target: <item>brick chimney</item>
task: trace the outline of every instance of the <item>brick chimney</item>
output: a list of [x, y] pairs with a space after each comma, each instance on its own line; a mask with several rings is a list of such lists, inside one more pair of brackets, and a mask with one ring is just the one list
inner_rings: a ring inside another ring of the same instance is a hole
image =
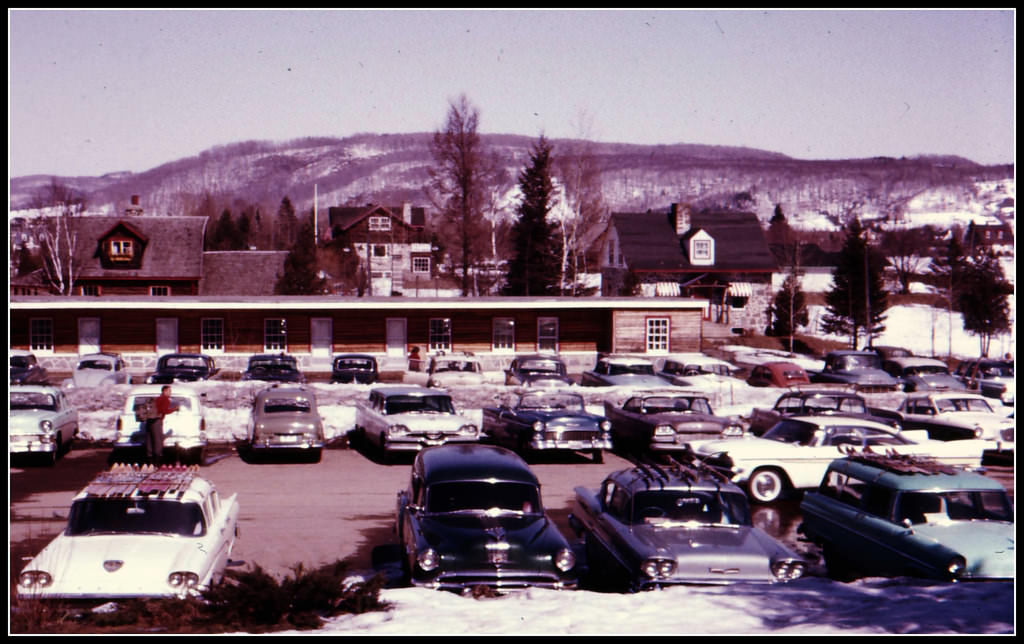
[[125, 210], [125, 214], [128, 216], [141, 216], [145, 210], [140, 205], [140, 195], [132, 195], [131, 198], [130, 205]]
[[689, 205], [685, 204], [673, 203], [671, 206], [671, 217], [674, 224], [677, 236], [681, 236], [688, 232], [691, 227], [691, 213]]

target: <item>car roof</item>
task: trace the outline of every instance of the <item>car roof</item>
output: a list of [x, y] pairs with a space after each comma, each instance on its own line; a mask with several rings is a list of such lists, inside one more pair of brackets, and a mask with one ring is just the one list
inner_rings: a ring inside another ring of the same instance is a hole
[[257, 393], [257, 398], [265, 398], [272, 395], [285, 396], [298, 396], [310, 398], [315, 400], [315, 394], [314, 390], [304, 385], [289, 383], [283, 383], [279, 385], [272, 385]]
[[860, 351], [856, 350], [835, 350], [830, 352], [826, 355], [859, 355], [875, 357], [879, 357], [877, 352], [873, 351], [864, 350]]
[[760, 366], [769, 368], [773, 370], [786, 369], [798, 369], [803, 371], [803, 367], [795, 363], [783, 361], [773, 361], [767, 362], [754, 366]]
[[396, 385], [392, 386], [378, 386], [371, 389], [370, 394], [377, 393], [387, 396], [398, 395], [420, 396], [433, 395], [437, 395], [450, 396], [450, 394], [444, 390], [414, 385]]
[[463, 443], [438, 446], [424, 449], [417, 454], [413, 469], [420, 474], [427, 485], [450, 481], [494, 481], [517, 482], [539, 485], [539, 481], [524, 460], [516, 453], [498, 446], [474, 443]]
[[515, 360], [519, 361], [528, 360], [552, 360], [560, 362], [565, 362], [559, 355], [552, 353], [531, 353], [529, 354], [516, 355]]
[[99, 353], [83, 354], [78, 356], [78, 361], [87, 360], [93, 360], [97, 359], [114, 360], [120, 359], [121, 355], [101, 352]]
[[635, 390], [630, 394], [629, 398], [668, 397], [690, 397], [709, 398], [708, 392], [680, 389], [667, 389]]
[[795, 415], [787, 418], [786, 421], [796, 421], [814, 425], [820, 427], [850, 426], [851, 427], [864, 427], [881, 430], [891, 434], [897, 433], [893, 427], [882, 423], [857, 417], [848, 417], [840, 415], [814, 416], [810, 415]]
[[902, 367], [913, 366], [940, 366], [944, 368], [948, 368], [946, 364], [940, 360], [931, 358], [921, 357], [898, 357], [886, 359], [886, 362], [896, 364]]
[[25, 356], [32, 355], [31, 351], [19, 349], [9, 349], [9, 355], [14, 356]]
[[344, 359], [348, 358], [365, 359], [375, 359], [375, 356], [369, 354], [357, 353], [344, 353], [342, 354], [336, 354], [333, 356], [333, 360]]
[[862, 454], [832, 461], [830, 469], [847, 473], [883, 486], [902, 491], [961, 490], [1005, 490], [1001, 483], [977, 473], [938, 463], [931, 459], [902, 457], [890, 458], [883, 455], [865, 455]]
[[626, 487], [633, 493], [644, 490], [684, 490], [731, 491], [743, 494], [742, 490], [725, 475], [704, 464], [698, 459], [688, 461], [677, 459], [660, 463], [636, 461], [634, 467], [617, 471], [610, 474], [606, 478]]
[[907, 399], [917, 399], [921, 398], [938, 399], [970, 399], [986, 401], [992, 400], [982, 395], [963, 391], [939, 391], [937, 392], [924, 392], [920, 394], [913, 394], [908, 396]]
[[200, 475], [198, 466], [163, 466], [158, 468], [152, 465], [141, 466], [124, 464], [115, 464], [110, 469], [100, 473], [76, 495], [75, 500], [92, 498], [140, 499], [144, 498], [196, 502], [202, 502], [213, 490], [212, 483]]
[[58, 387], [46, 385], [39, 385], [26, 384], [22, 385], [9, 385], [9, 391], [34, 392], [51, 394], [60, 393], [61, 391]]

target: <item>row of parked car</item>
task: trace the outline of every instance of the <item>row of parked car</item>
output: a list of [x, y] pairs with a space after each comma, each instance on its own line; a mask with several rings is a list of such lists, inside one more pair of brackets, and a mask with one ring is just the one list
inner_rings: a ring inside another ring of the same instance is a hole
[[[569, 522], [580, 552], [547, 516], [536, 475], [520, 456], [502, 447], [476, 444], [451, 444], [422, 449], [413, 460], [408, 487], [399, 491], [394, 519], [406, 579], [415, 586], [464, 592], [483, 586], [501, 590], [540, 587], [568, 590], [578, 587], [584, 567], [620, 590], [636, 591], [678, 584], [788, 583], [804, 575], [808, 564], [801, 556], [753, 525], [747, 497], [727, 476], [689, 452], [670, 459], [636, 461], [633, 467], [611, 472], [597, 490], [577, 486]], [[951, 581], [1015, 579], [1013, 507], [1000, 483], [933, 460], [860, 451], [829, 462], [815, 488], [803, 497], [801, 533], [821, 545], [829, 575], [845, 580], [858, 576], [912, 576]], [[103, 599], [129, 597], [181, 597], [203, 593], [222, 578], [238, 535], [239, 506], [236, 497], [219, 498], [215, 486], [195, 469], [116, 466], [94, 478], [72, 501], [67, 527], [21, 570], [16, 588], [20, 598]], [[119, 558], [110, 559], [111, 545], [116, 545]]]

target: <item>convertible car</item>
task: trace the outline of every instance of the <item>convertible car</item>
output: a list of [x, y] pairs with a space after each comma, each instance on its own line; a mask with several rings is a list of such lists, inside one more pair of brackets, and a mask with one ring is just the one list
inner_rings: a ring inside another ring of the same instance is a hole
[[848, 449], [932, 456], [942, 463], [975, 469], [980, 468], [984, 452], [992, 446], [986, 440], [968, 440], [948, 442], [929, 440], [922, 431], [898, 431], [887, 425], [862, 419], [833, 416], [793, 416], [782, 420], [760, 438], [749, 435], [742, 438], [693, 442], [692, 447], [701, 458], [728, 476], [733, 482], [745, 486], [752, 500], [758, 503], [772, 503], [791, 490], [806, 490], [817, 486], [832, 460], [845, 456]]
[[212, 483], [198, 474], [197, 468], [160, 468], [117, 465], [95, 477], [73, 500], [65, 529], [28, 563], [18, 577], [17, 593], [20, 598], [69, 599], [101, 599], [193, 596], [200, 594], [222, 578], [236, 540], [239, 508], [235, 495], [221, 499]]
[[696, 440], [742, 436], [744, 432], [739, 422], [732, 418], [716, 416], [706, 396], [701, 392], [673, 391], [654, 391], [640, 392], [628, 398], [620, 407], [608, 400], [604, 401], [605, 417], [610, 421], [612, 442], [616, 449], [636, 453], [648, 451], [672, 451], [685, 450], [689, 442]]
[[583, 487], [575, 487], [575, 501], [569, 521], [575, 532], [584, 537], [588, 566], [592, 573], [615, 586], [634, 591], [676, 584], [778, 583], [800, 578], [807, 566], [800, 556], [753, 525], [747, 499], [742, 489], [723, 479], [719, 473], [695, 460], [681, 459], [664, 464], [643, 464], [610, 474], [596, 491]]
[[532, 451], [578, 451], [590, 453], [595, 463], [603, 461], [603, 449], [611, 449], [610, 423], [604, 417], [587, 412], [581, 394], [561, 391], [538, 391], [519, 394], [513, 404], [482, 408], [482, 432], [490, 442], [506, 446], [522, 454]]
[[546, 515], [542, 505], [538, 480], [527, 464], [515, 453], [501, 447], [476, 444], [453, 444], [422, 450], [414, 459], [409, 486], [398, 494], [396, 528], [403, 554], [405, 572], [413, 585], [462, 592], [481, 586], [502, 590], [537, 586], [556, 589], [571, 589], [577, 586], [576, 557], [565, 538]]

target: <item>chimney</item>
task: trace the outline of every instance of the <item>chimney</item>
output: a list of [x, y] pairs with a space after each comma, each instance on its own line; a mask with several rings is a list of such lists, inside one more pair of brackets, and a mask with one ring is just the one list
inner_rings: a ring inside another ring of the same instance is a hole
[[140, 205], [140, 195], [131, 195], [130, 206], [124, 210], [127, 216], [141, 216], [143, 213], [143, 209]]
[[403, 222], [407, 225], [411, 225], [412, 221], [411, 220], [412, 216], [411, 205], [409, 202], [403, 202], [402, 209], [402, 216]]
[[681, 236], [688, 232], [691, 227], [690, 213], [690, 207], [685, 204], [673, 203], [671, 206], [672, 219], [674, 223], [677, 236]]

